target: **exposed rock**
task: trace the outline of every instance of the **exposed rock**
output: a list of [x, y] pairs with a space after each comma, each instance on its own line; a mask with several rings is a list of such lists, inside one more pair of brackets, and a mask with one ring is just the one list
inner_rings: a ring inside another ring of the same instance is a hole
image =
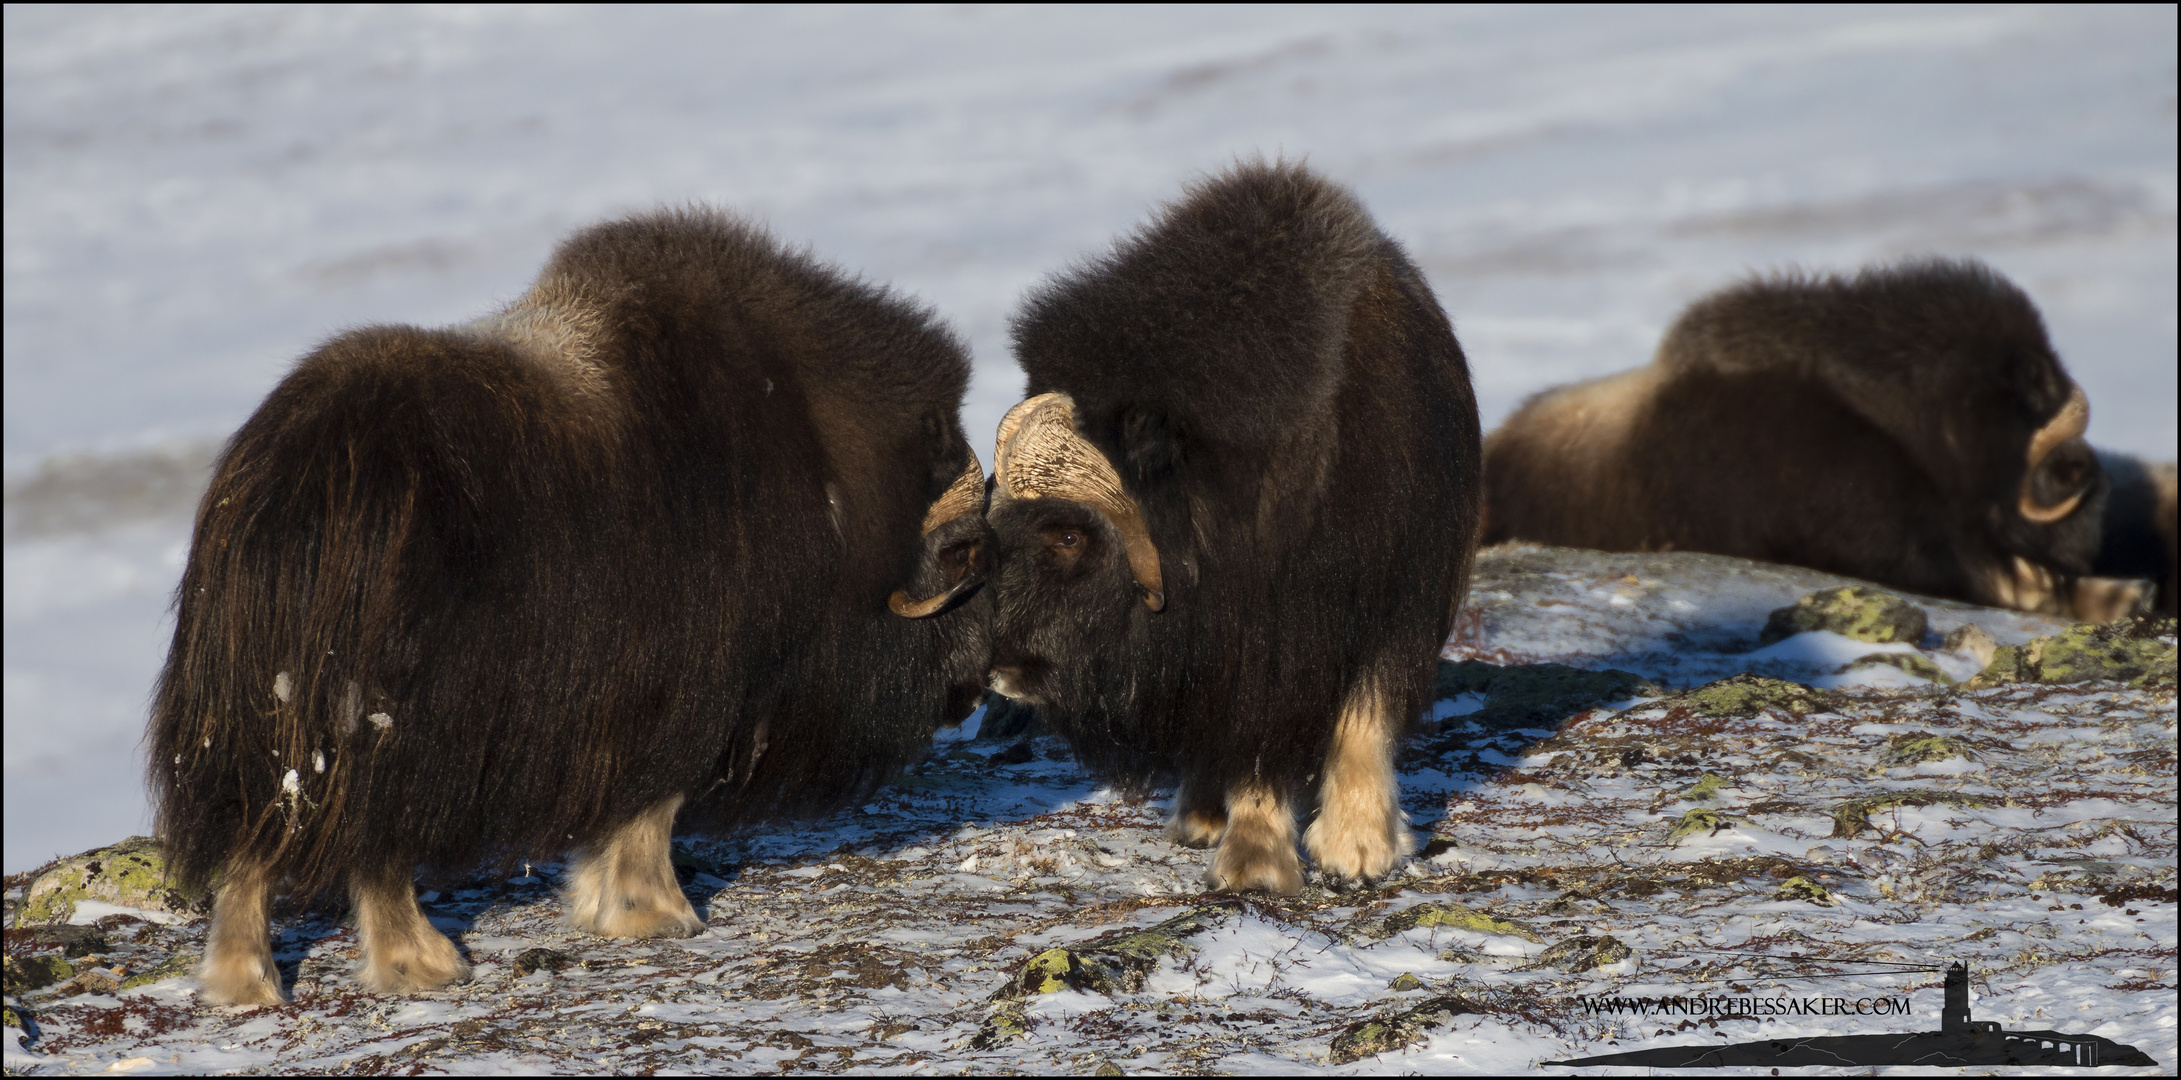
[[1392, 991], [1402, 993], [1414, 991], [1423, 988], [1423, 981], [1412, 973], [1405, 972], [1389, 982], [1388, 987]]
[[134, 970], [120, 982], [120, 989], [125, 990], [191, 974], [196, 967], [198, 958], [192, 952], [180, 952], [172, 955], [148, 969]]
[[1496, 917], [1455, 903], [1428, 903], [1399, 911], [1387, 917], [1372, 936], [1384, 938], [1420, 927], [1447, 927], [1495, 935], [1519, 937], [1535, 943], [1543, 943], [1543, 937], [1526, 924]]
[[1727, 781], [1712, 773], [1707, 772], [1701, 776], [1697, 782], [1680, 796], [1681, 800], [1700, 802], [1715, 799], [1719, 791], [1729, 786]]
[[1909, 767], [1926, 762], [1959, 759], [1974, 761], [1981, 757], [1981, 753], [1963, 740], [1922, 731], [1901, 733], [1891, 736], [1880, 753], [1880, 768]]
[[51, 954], [6, 957], [4, 968], [5, 992], [12, 995], [38, 990], [74, 976], [77, 970], [64, 957]]
[[1897, 791], [1879, 795], [1852, 799], [1842, 804], [1833, 812], [1834, 827], [1828, 838], [1839, 839], [1852, 838], [1864, 831], [1875, 828], [1869, 819], [1872, 813], [1902, 807], [1920, 807], [1940, 804], [1964, 807], [1979, 807], [1989, 805], [1991, 801], [1976, 795], [1946, 791]]
[[98, 969], [92, 969], [81, 973], [64, 985], [56, 992], [56, 996], [63, 998], [86, 994], [110, 994], [121, 988], [122, 980], [109, 971]]
[[1775, 710], [1797, 716], [1832, 708], [1838, 695], [1804, 685], [1752, 674], [1741, 674], [1722, 679], [1670, 697], [1659, 704], [1684, 707], [1702, 715], [1719, 718], [1751, 718], [1767, 710]]
[[1974, 624], [1965, 624], [1956, 628], [1945, 636], [1941, 645], [1943, 649], [1972, 657], [1982, 666], [1990, 665], [1999, 647], [1990, 634], [1981, 627]]
[[512, 968], [514, 977], [522, 978], [539, 971], [558, 972], [568, 967], [574, 962], [574, 958], [564, 952], [542, 947], [534, 947], [521, 953], [515, 958]]
[[2175, 687], [2177, 647], [2163, 639], [2175, 635], [2175, 620], [2142, 618], [2117, 623], [2076, 625], [2054, 636], [2038, 638], [2022, 646], [2000, 647], [1985, 670], [1966, 685], [1974, 690], [2012, 682], [2074, 683], [2097, 680], [2120, 681], [2138, 689]]
[[67, 922], [73, 915], [78, 901], [89, 900], [194, 918], [204, 913], [210, 898], [203, 892], [178, 888], [168, 880], [164, 856], [152, 838], [137, 836], [107, 847], [57, 861], [38, 872], [26, 888], [17, 919], [18, 925]]
[[1892, 667], [1914, 676], [1943, 685], [1953, 685], [1956, 681], [1941, 670], [1935, 662], [1920, 653], [1875, 653], [1857, 659], [1842, 667], [1842, 672], [1858, 666], [1873, 665]]
[[1231, 904], [1202, 907], [1142, 930], [1109, 935], [1075, 946], [1050, 948], [1026, 960], [995, 998], [1017, 998], [1071, 989], [1113, 995], [1135, 992], [1163, 957], [1184, 958], [1196, 952], [1188, 939], [1233, 917], [1235, 909]]
[[1862, 586], [1846, 586], [1807, 594], [1793, 604], [1772, 612], [1759, 636], [1759, 645], [1768, 645], [1802, 632], [1829, 631], [1856, 640], [1874, 643], [1904, 642], [1917, 645], [1928, 630], [1928, 616], [1922, 609], [1889, 592]]
[[1709, 809], [1693, 809], [1681, 815], [1670, 829], [1667, 840], [1669, 844], [1679, 843], [1683, 839], [1700, 836], [1710, 836], [1734, 826], [1739, 819], [1727, 814]]
[[1601, 936], [1580, 936], [1557, 943], [1539, 954], [1532, 966], [1542, 968], [1552, 968], [1574, 974], [1621, 962], [1632, 956], [1634, 951], [1611, 935]]
[[1823, 886], [1804, 876], [1797, 875], [1783, 882], [1774, 893], [1773, 899], [1782, 901], [1801, 900], [1827, 907], [1833, 903], [1831, 895]]
[[1482, 1014], [1484, 1010], [1464, 997], [1447, 995], [1432, 998], [1415, 1007], [1389, 1016], [1362, 1021], [1351, 1026], [1332, 1040], [1328, 1057], [1329, 1064], [1339, 1065], [1400, 1049], [1427, 1040], [1431, 1029], [1445, 1025], [1456, 1016]]

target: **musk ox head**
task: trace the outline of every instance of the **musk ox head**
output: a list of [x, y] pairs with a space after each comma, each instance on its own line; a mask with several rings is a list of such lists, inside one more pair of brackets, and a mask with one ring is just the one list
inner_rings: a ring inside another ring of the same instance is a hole
[[1144, 615], [1163, 611], [1167, 600], [1159, 553], [1149, 534], [1140, 505], [1126, 492], [1111, 462], [1077, 430], [1074, 401], [1067, 394], [1046, 393], [1017, 404], [999, 426], [989, 520], [995, 545], [996, 598], [994, 616], [993, 688], [1008, 696], [1039, 703], [1076, 697], [1062, 688], [1087, 678], [1099, 649], [1127, 643]]
[[993, 548], [992, 531], [985, 518], [987, 487], [981, 461], [964, 445], [967, 463], [930, 505], [921, 523], [921, 550], [909, 581], [891, 593], [886, 605], [896, 615], [909, 620], [931, 621], [942, 639], [942, 661], [949, 685], [947, 719], [955, 722], [967, 717], [980, 701], [989, 655], [990, 600], [978, 598], [988, 576]]

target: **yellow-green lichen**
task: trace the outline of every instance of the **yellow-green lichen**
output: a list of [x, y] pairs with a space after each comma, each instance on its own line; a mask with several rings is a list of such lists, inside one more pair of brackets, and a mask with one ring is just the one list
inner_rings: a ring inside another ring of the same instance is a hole
[[1760, 645], [1768, 645], [1799, 633], [1823, 630], [1856, 640], [1873, 643], [1905, 642], [1916, 645], [1928, 629], [1928, 617], [1922, 609], [1891, 593], [1862, 586], [1849, 586], [1807, 594], [1789, 606], [1772, 611], [1759, 638]]
[[1982, 757], [1972, 746], [1952, 737], [1920, 731], [1897, 734], [1889, 738], [1880, 754], [1881, 768], [1908, 767], [1927, 762], [1960, 759], [1974, 761]]
[[1832, 902], [1831, 894], [1821, 885], [1804, 876], [1798, 875], [1785, 880], [1774, 893], [1774, 900], [1787, 901], [1800, 900], [1823, 906], [1829, 906]]
[[1695, 784], [1680, 796], [1682, 800], [1696, 802], [1710, 801], [1718, 797], [1718, 793], [1729, 785], [1727, 780], [1708, 772], [1703, 774]]
[[156, 842], [148, 837], [133, 837], [118, 844], [63, 859], [46, 868], [25, 888], [18, 926], [67, 922], [79, 901], [90, 899], [121, 906], [191, 916], [198, 914], [204, 896], [201, 892], [179, 889], [168, 878], [166, 862]]
[[1832, 707], [1834, 695], [1792, 682], [1745, 673], [1711, 683], [1668, 698], [1662, 704], [1685, 707], [1701, 715], [1728, 718], [1753, 717], [1766, 710], [1775, 710], [1798, 716]]
[[2073, 683], [2097, 680], [2119, 681], [2140, 689], [2172, 688], [2176, 683], [2177, 648], [2161, 639], [2174, 633], [2174, 621], [2142, 619], [2101, 625], [2079, 624], [2053, 636], [2036, 639], [2024, 645], [2000, 647], [1985, 670], [1967, 684], [1973, 690], [2012, 682]]
[[1385, 937], [1418, 928], [1445, 927], [1495, 935], [1519, 937], [1532, 942], [1542, 943], [1543, 937], [1524, 923], [1498, 918], [1454, 903], [1428, 903], [1397, 912], [1385, 919], [1377, 936]]
[[1389, 982], [1388, 989], [1397, 992], [1408, 992], [1421, 989], [1424, 985], [1421, 979], [1411, 973], [1404, 972]]
[[1352, 1025], [1331, 1041], [1328, 1056], [1329, 1064], [1340, 1065], [1404, 1048], [1427, 1039], [1429, 1029], [1443, 1025], [1459, 1015], [1483, 1012], [1476, 1004], [1456, 996], [1438, 996], [1396, 1014], [1364, 1020]]
[[121, 980], [120, 989], [125, 990], [191, 974], [195, 966], [195, 957], [187, 953], [176, 953], [151, 968], [133, 973]]
[[1687, 811], [1679, 817], [1669, 831], [1668, 842], [1672, 844], [1694, 836], [1711, 836], [1736, 824], [1736, 819], [1729, 815], [1714, 810], [1699, 808]]
[[1531, 966], [1537, 968], [1552, 968], [1571, 973], [1578, 973], [1621, 962], [1634, 955], [1631, 948], [1611, 936], [1579, 936], [1553, 945], [1540, 954]]

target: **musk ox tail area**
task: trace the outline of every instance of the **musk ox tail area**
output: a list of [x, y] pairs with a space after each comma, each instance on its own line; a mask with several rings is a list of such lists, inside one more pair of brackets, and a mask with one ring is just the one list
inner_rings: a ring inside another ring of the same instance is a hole
[[[301, 894], [333, 887], [341, 871], [401, 838], [386, 857], [407, 862], [476, 853], [478, 834], [508, 836], [507, 825], [542, 812], [511, 835], [535, 838], [596, 811], [547, 799], [480, 790], [496, 744], [543, 737], [494, 716], [533, 718], [554, 712], [475, 692], [492, 674], [465, 669], [464, 656], [506, 655], [525, 624], [570, 616], [524, 576], [611, 519], [610, 502], [639, 494], [585, 482], [610, 476], [617, 449], [590, 401], [502, 343], [468, 332], [383, 328], [347, 333], [306, 358], [229, 442], [198, 512], [195, 543], [177, 596], [178, 630], [154, 699], [149, 740], [159, 831], [182, 878], [200, 883], [232, 856], [269, 864]], [[541, 677], [526, 686], [510, 678], [503, 698], [549, 698], [573, 691]], [[610, 604], [615, 582], [606, 574], [563, 591]], [[597, 777], [568, 790], [599, 792]]]

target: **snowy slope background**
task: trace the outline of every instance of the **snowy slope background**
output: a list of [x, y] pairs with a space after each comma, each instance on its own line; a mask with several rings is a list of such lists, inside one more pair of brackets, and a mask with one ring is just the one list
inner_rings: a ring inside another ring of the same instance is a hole
[[[1247, 154], [1298, 156], [1353, 187], [1428, 273], [1470, 354], [1488, 426], [1538, 388], [1639, 364], [1682, 304], [1755, 268], [1840, 268], [1924, 251], [1982, 256], [2031, 291], [2094, 405], [2093, 442], [2167, 460], [2175, 455], [2175, 17], [2173, 9], [1587, 10], [639, 10], [10, 9], [5, 14], [5, 463], [10, 493], [5, 561], [5, 849], [8, 872], [145, 829], [137, 740], [185, 539], [190, 470], [315, 340], [364, 321], [453, 323], [517, 295], [560, 234], [595, 219], [660, 204], [706, 199], [755, 216], [822, 254], [933, 303], [967, 336], [979, 365], [965, 420], [983, 438], [1021, 386], [1004, 342], [1006, 313], [1039, 276], [1104, 245], [1190, 177]], [[171, 492], [93, 498], [115, 476], [179, 476]]]

